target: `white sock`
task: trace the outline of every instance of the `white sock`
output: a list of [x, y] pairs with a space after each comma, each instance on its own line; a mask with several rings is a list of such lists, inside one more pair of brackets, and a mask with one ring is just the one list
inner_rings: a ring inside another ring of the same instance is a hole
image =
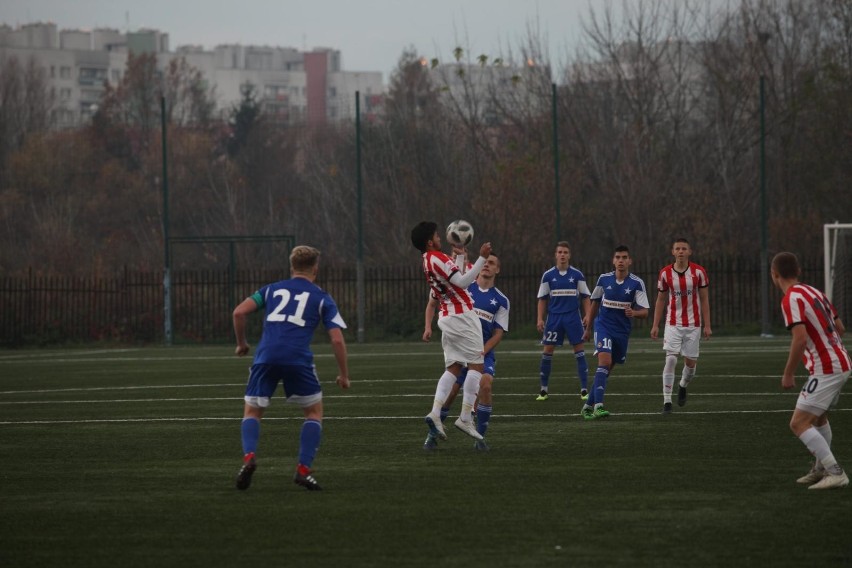
[[684, 366], [680, 382], [680, 386], [686, 388], [694, 377], [696, 373], [697, 366], [691, 368], [685, 365]]
[[663, 382], [663, 391], [664, 403], [672, 403], [672, 391], [675, 378], [675, 370], [677, 359], [676, 355], [667, 355], [666, 358], [662, 376]]
[[440, 416], [440, 412], [452, 389], [452, 388], [458, 378], [449, 371], [445, 371], [438, 381], [438, 383], [432, 409], [432, 414]]
[[828, 444], [823, 436], [819, 433], [815, 427], [810, 427], [798, 437], [822, 465], [824, 469], [830, 472], [835, 472], [839, 467], [835, 457], [833, 455]]
[[[823, 437], [830, 448], [832, 440], [832, 431], [830, 425], [827, 421], [826, 424], [818, 427], [814, 427], [817, 431]], [[822, 464], [818, 459], [815, 463], [815, 468], [818, 470], [823, 470], [824, 468]]]
[[479, 371], [469, 369], [465, 381], [463, 388], [463, 402], [460, 417], [463, 422], [471, 422], [471, 413], [476, 400], [482, 375]]
[[824, 426], [815, 427], [817, 431], [825, 439], [827, 444], [831, 447], [832, 437], [832, 431], [829, 422], [826, 422]]

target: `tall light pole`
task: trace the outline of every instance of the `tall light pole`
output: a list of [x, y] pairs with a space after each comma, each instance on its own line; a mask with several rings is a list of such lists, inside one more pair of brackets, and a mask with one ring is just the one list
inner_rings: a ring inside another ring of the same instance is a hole
[[358, 320], [357, 329], [357, 343], [363, 343], [365, 339], [365, 281], [363, 251], [363, 189], [361, 155], [361, 134], [360, 91], [356, 91], [355, 97], [356, 109], [356, 177], [357, 207], [357, 252], [356, 275], [357, 313]]
[[552, 124], [554, 173], [555, 199], [555, 220], [556, 242], [560, 241], [562, 237], [561, 232], [560, 191], [559, 164], [558, 129], [557, 100], [557, 85], [552, 83]]
[[770, 326], [769, 303], [769, 265], [767, 215], [766, 181], [765, 122], [765, 76], [761, 75], [759, 85], [760, 135], [760, 178], [761, 242], [761, 305], [762, 317], [761, 336], [766, 338], [773, 337]]
[[170, 254], [170, 233], [168, 176], [167, 158], [166, 103], [165, 96], [161, 96], [161, 124], [162, 146], [162, 179], [163, 201], [163, 227], [164, 249], [164, 280], [163, 284], [164, 292], [164, 328], [165, 344], [170, 347], [173, 343], [173, 335], [171, 305]]
[[[761, 251], [760, 255], [761, 265], [761, 337], [769, 338], [773, 337], [770, 324], [769, 301], [770, 286], [769, 277], [769, 263], [767, 219], [768, 213], [766, 183], [766, 156], [765, 141], [766, 135], [765, 106], [765, 73], [761, 73], [759, 80], [759, 109], [760, 131], [760, 150], [759, 181], [761, 236]], [[767, 64], [771, 63], [767, 50], [768, 43], [772, 37], [771, 33], [764, 31], [758, 31], [757, 36], [761, 46], [762, 53]]]

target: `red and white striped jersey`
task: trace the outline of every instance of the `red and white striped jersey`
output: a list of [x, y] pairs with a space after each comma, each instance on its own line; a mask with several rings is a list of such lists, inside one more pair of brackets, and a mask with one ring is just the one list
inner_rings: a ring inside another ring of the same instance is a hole
[[805, 325], [808, 339], [803, 358], [803, 362], [810, 375], [829, 375], [849, 371], [852, 367], [852, 360], [847, 352], [835, 327], [834, 321], [838, 316], [835, 308], [821, 291], [807, 284], [797, 283], [788, 289], [781, 303], [785, 325], [789, 329], [798, 324]]
[[667, 325], [687, 327], [701, 327], [701, 308], [698, 290], [709, 285], [709, 280], [706, 270], [700, 265], [690, 262], [685, 272], [678, 272], [672, 263], [660, 270], [657, 289], [661, 292], [668, 292], [669, 297], [664, 320]]
[[460, 314], [473, 309], [473, 299], [467, 290], [454, 285], [450, 281], [452, 274], [459, 272], [459, 268], [449, 256], [440, 251], [429, 251], [423, 254], [423, 269], [432, 294], [439, 302], [439, 317]]

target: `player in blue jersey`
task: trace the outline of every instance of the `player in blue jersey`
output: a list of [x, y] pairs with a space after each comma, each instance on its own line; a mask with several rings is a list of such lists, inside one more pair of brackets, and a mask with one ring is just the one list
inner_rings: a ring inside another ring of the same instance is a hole
[[[649, 304], [644, 281], [628, 271], [632, 263], [628, 247], [622, 245], [615, 248], [613, 259], [614, 271], [600, 275], [591, 296], [591, 306], [590, 319], [594, 321], [594, 341], [598, 363], [592, 388], [580, 414], [586, 419], [606, 418], [610, 415], [603, 405], [606, 386], [613, 364], [623, 364], [626, 360], [629, 337], [632, 327], [632, 318], [645, 319], [649, 313]], [[591, 327], [587, 327], [584, 338], [588, 339]]]
[[[475, 440], [474, 448], [486, 451], [490, 448], [484, 439], [489, 425], [493, 404], [493, 384], [495, 373], [496, 359], [494, 350], [508, 330], [510, 303], [508, 299], [495, 285], [495, 280], [500, 271], [500, 262], [498, 257], [492, 254], [488, 257], [475, 282], [470, 285], [468, 289], [474, 301], [474, 310], [480, 318], [484, 345], [484, 366], [476, 406], [476, 427], [483, 440]], [[430, 342], [432, 335], [432, 322], [438, 302], [431, 294], [425, 313], [425, 326], [422, 341]], [[440, 417], [443, 422], [446, 418], [453, 401], [460, 388], [465, 382], [466, 372], [463, 372], [458, 378], [450, 394], [441, 409]], [[424, 449], [429, 450], [437, 448], [437, 437], [430, 432], [424, 444]], [[460, 267], [465, 264], [463, 259], [455, 261]], [[454, 248], [455, 253], [461, 252]]]
[[237, 345], [235, 355], [244, 356], [250, 351], [246, 336], [248, 315], [261, 309], [265, 313], [263, 332], [251, 367], [245, 394], [244, 416], [241, 426], [242, 444], [244, 453], [243, 464], [237, 476], [236, 487], [242, 491], [248, 488], [255, 470], [261, 420], [279, 383], [283, 383], [286, 400], [302, 407], [305, 419], [301, 429], [299, 459], [293, 482], [310, 490], [319, 490], [320, 486], [312, 474], [311, 467], [321, 441], [323, 409], [321, 389], [310, 346], [314, 330], [321, 324], [327, 329], [339, 371], [336, 383], [345, 389], [350, 387], [346, 346], [342, 331], [346, 325], [330, 295], [314, 284], [318, 272], [319, 250], [308, 246], [296, 246], [290, 256], [291, 278], [264, 286], [237, 306], [232, 315]]
[[563, 345], [566, 336], [573, 348], [580, 385], [580, 398], [586, 400], [588, 393], [587, 389], [588, 367], [585, 357], [584, 342], [584, 330], [588, 325], [588, 319], [581, 319], [580, 306], [587, 318], [590, 312], [589, 290], [583, 273], [569, 264], [571, 256], [569, 242], [559, 241], [555, 251], [555, 266], [547, 270], [543, 275], [538, 293], [537, 316], [537, 330], [543, 334], [541, 342], [543, 349], [540, 364], [540, 393], [536, 400], [543, 401], [548, 399], [548, 387], [555, 347]]

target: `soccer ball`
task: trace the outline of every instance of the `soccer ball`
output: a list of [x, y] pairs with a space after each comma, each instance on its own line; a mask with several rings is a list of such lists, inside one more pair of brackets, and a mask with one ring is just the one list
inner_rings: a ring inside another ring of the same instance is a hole
[[455, 220], [448, 225], [446, 232], [447, 239], [450, 244], [459, 247], [464, 247], [471, 243], [474, 235], [474, 230], [471, 224], [464, 220]]

